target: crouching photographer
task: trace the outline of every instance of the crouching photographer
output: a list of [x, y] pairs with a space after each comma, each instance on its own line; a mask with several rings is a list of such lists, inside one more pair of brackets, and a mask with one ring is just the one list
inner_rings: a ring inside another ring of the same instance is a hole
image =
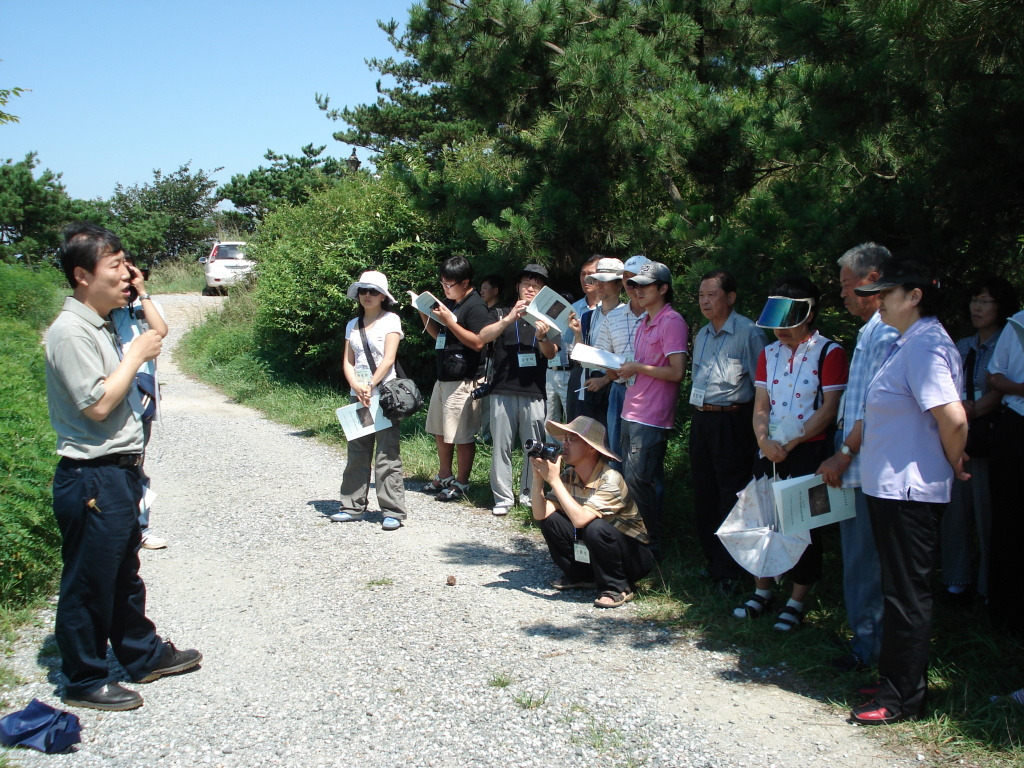
[[[555, 563], [564, 575], [551, 584], [556, 590], [597, 589], [600, 593], [594, 604], [600, 608], [616, 608], [633, 599], [633, 585], [650, 572], [654, 564], [646, 528], [621, 474], [608, 466], [608, 460], [620, 460], [605, 444], [605, 428], [597, 420], [579, 415], [568, 425], [547, 420], [545, 426], [547, 433], [563, 441], [562, 456], [558, 455], [557, 446], [531, 445], [528, 451], [533, 474], [531, 507]], [[551, 492], [545, 496], [543, 486], [546, 481]], [[562, 470], [563, 457], [568, 468]]]

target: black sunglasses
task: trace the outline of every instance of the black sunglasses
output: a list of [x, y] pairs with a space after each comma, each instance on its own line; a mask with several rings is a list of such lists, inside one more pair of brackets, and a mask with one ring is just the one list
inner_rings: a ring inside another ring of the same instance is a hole
[[369, 295], [375, 297], [381, 295], [380, 291], [374, 288], [359, 287], [357, 290], [357, 295]]

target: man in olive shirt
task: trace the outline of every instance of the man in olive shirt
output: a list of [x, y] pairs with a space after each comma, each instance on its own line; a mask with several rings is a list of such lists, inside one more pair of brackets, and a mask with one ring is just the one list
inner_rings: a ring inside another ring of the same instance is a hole
[[703, 276], [698, 295], [700, 309], [709, 322], [697, 334], [694, 344], [690, 403], [693, 408], [689, 443], [697, 535], [705, 560], [706, 574], [727, 592], [744, 573], [714, 534], [736, 502], [736, 496], [750, 480], [756, 446], [752, 425], [754, 391], [753, 380], [759, 354], [766, 345], [765, 333], [749, 319], [734, 311], [737, 291], [736, 279], [725, 270], [715, 269]]
[[140, 694], [108, 681], [107, 642], [133, 681], [147, 682], [197, 666], [203, 656], [196, 650], [180, 651], [157, 635], [154, 624], [145, 616], [145, 586], [139, 574], [140, 529], [137, 516], [143, 492], [140, 471], [143, 447], [142, 400], [134, 378], [141, 365], [159, 356], [162, 340], [157, 331], [148, 330], [123, 351], [118, 344], [108, 313], [130, 301], [130, 276], [119, 237], [91, 224], [67, 229], [60, 259], [73, 293], [46, 335], [46, 379], [50, 419], [57, 436], [57, 451], [61, 457], [53, 481], [53, 509], [62, 537], [62, 570], [55, 629], [65, 681], [63, 701], [69, 705], [105, 710], [129, 710], [144, 704]]

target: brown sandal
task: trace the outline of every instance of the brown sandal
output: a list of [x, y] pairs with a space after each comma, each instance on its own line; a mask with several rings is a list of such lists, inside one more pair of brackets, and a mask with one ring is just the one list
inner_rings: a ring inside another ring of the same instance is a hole
[[604, 590], [594, 602], [595, 606], [601, 608], [616, 608], [632, 600], [634, 596], [632, 592], [621, 592], [613, 590]]

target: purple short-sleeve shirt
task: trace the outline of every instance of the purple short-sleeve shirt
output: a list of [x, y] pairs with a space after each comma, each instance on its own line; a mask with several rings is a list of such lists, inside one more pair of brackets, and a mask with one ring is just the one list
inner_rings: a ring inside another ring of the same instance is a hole
[[939, 321], [932, 316], [916, 321], [891, 347], [885, 360], [869, 384], [865, 404], [863, 442], [861, 454], [861, 483], [865, 494], [878, 498], [936, 503], [948, 503], [953, 481], [953, 471], [944, 454], [936, 421], [929, 409], [959, 401], [962, 374], [959, 353]]

